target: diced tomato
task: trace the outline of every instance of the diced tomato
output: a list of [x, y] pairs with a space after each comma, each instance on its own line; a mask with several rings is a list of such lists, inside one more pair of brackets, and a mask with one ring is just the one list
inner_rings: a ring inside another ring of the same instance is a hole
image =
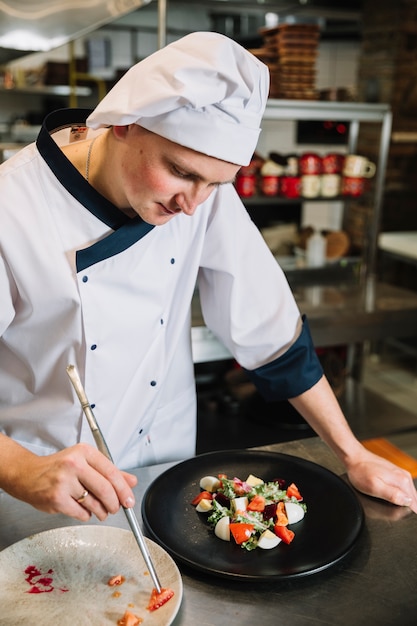
[[153, 588], [147, 609], [147, 610], [151, 611], [155, 611], [163, 605], [174, 596], [174, 591], [169, 588], [162, 588], [159, 594], [155, 588]]
[[206, 499], [211, 500], [213, 499], [213, 494], [207, 491], [202, 491], [192, 500], [191, 504], [195, 506], [197, 506], [202, 499]]
[[138, 626], [143, 623], [143, 619], [139, 617], [138, 617], [131, 612], [127, 610], [126, 611], [123, 617], [117, 622], [118, 626]]
[[291, 483], [287, 489], [286, 492], [288, 497], [294, 497], [298, 500], [302, 500], [303, 499], [297, 487], [294, 483]]
[[254, 529], [254, 524], [246, 523], [230, 523], [229, 525], [230, 531], [232, 534], [236, 543], [239, 545], [248, 540], [250, 537]]
[[261, 512], [264, 511], [265, 507], [265, 499], [264, 497], [260, 495], [256, 495], [250, 502], [247, 507], [247, 510], [253, 511], [257, 511]]
[[222, 479], [226, 479], [227, 477], [227, 475], [223, 473], [219, 473], [217, 476], [220, 482], [219, 488], [222, 488], [223, 486]]
[[287, 526], [281, 526], [277, 524], [275, 524], [274, 529], [275, 534], [285, 543], [290, 544], [294, 538], [295, 534], [294, 532], [290, 530]]
[[284, 502], [280, 501], [277, 505], [276, 514], [276, 520], [275, 525], [280, 526], [287, 526], [288, 524], [288, 518], [286, 513], [285, 506]]

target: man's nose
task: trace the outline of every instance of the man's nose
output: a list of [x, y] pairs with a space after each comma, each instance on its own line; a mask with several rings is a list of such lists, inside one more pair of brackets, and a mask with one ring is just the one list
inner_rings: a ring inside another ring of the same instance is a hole
[[183, 194], [179, 194], [176, 198], [176, 202], [177, 206], [181, 211], [187, 215], [192, 216], [197, 208], [198, 204], [195, 200], [192, 200]]
[[177, 205], [186, 215], [192, 216], [198, 206], [202, 203], [208, 198], [212, 191], [212, 189], [208, 188], [206, 186], [201, 188], [195, 187], [191, 190], [177, 194], [175, 198]]

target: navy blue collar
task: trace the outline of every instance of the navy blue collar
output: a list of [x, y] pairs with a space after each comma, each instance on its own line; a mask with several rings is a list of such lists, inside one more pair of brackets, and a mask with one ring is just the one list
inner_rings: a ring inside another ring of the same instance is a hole
[[53, 132], [72, 126], [85, 127], [86, 119], [91, 112], [87, 109], [61, 109], [50, 114], [45, 118], [36, 143], [39, 152], [51, 170], [66, 190], [88, 210], [96, 217], [115, 232], [86, 249], [78, 251], [76, 255], [77, 271], [81, 271], [93, 264], [122, 252], [145, 236], [154, 226], [146, 223], [140, 217], [130, 218], [94, 189], [70, 162], [51, 136]]

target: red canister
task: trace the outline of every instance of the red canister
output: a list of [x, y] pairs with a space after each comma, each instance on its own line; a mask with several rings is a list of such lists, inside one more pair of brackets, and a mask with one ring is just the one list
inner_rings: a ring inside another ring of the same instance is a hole
[[281, 195], [288, 198], [297, 198], [301, 196], [301, 176], [284, 176], [281, 180]]
[[322, 170], [322, 161], [321, 156], [315, 153], [303, 153], [299, 158], [299, 173], [302, 175], [320, 175]]
[[365, 179], [362, 177], [350, 177], [344, 176], [342, 179], [342, 195], [356, 197], [360, 196], [364, 193], [365, 189]]
[[256, 176], [253, 174], [241, 174], [236, 177], [235, 187], [239, 196], [244, 197], [250, 197], [254, 195], [256, 191]]
[[279, 194], [280, 181], [280, 177], [272, 175], [265, 175], [261, 177], [261, 190], [264, 195], [269, 196], [275, 196]]
[[342, 153], [329, 153], [322, 157], [322, 174], [341, 174], [344, 165], [345, 157]]

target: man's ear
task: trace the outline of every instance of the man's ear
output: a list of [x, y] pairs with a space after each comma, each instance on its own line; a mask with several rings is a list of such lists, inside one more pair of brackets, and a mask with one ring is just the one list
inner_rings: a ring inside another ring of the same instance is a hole
[[113, 125], [115, 126], [112, 126], [113, 133], [116, 139], [121, 139], [121, 140], [125, 139], [126, 136], [128, 132], [129, 126], [119, 126]]

